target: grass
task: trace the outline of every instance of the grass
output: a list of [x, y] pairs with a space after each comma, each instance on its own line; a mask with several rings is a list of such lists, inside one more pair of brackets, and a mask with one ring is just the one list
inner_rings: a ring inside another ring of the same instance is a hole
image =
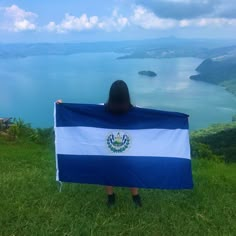
[[140, 190], [144, 206], [139, 209], [135, 209], [132, 203], [129, 190], [124, 188], [117, 188], [116, 193], [118, 198], [116, 206], [110, 210], [105, 205], [106, 196], [102, 186], [71, 184], [64, 184], [60, 194], [55, 179], [55, 169], [54, 152], [52, 148], [27, 142], [7, 142], [0, 138], [0, 236], [19, 236], [54, 235], [58, 236], [81, 235], [171, 235], [236, 235], [236, 164], [227, 164], [201, 159], [193, 161], [194, 189], [190, 191], [180, 191]]

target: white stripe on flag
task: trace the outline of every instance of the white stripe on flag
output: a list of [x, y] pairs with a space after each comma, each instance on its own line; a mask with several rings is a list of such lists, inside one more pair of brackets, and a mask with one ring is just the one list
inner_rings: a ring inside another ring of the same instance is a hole
[[[80, 155], [111, 155], [134, 156], [147, 156], [172, 157], [190, 159], [189, 133], [188, 130], [182, 129], [177, 129], [173, 130], [169, 129], [149, 129], [127, 130], [119, 130], [88, 127], [56, 127], [55, 130], [56, 134], [57, 154]], [[108, 148], [107, 139], [110, 134], [114, 134], [115, 136], [119, 133], [122, 134], [126, 134], [130, 139], [129, 147], [123, 153], [114, 153]]]

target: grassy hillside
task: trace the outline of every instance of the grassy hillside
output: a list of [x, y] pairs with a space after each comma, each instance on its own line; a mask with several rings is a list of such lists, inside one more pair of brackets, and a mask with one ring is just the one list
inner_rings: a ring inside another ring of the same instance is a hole
[[194, 190], [189, 191], [140, 190], [144, 205], [141, 209], [134, 209], [128, 189], [122, 188], [116, 188], [118, 200], [116, 206], [112, 209], [108, 209], [105, 204], [105, 194], [102, 186], [71, 184], [64, 184], [60, 194], [55, 178], [54, 148], [44, 144], [36, 144], [20, 138], [15, 141], [7, 141], [6, 138], [0, 137], [0, 184], [1, 188], [0, 201], [0, 236], [6, 236], [15, 235], [19, 236], [46, 235], [131, 235], [226, 235], [235, 235], [236, 229], [236, 206], [235, 202], [236, 196], [236, 164], [226, 164], [222, 162], [204, 159], [193, 159]]
[[211, 159], [212, 156], [216, 155], [223, 159], [227, 162], [236, 162], [236, 122], [231, 122], [233, 123], [223, 124], [217, 124], [213, 125], [206, 129], [202, 129], [197, 131], [195, 131], [191, 134], [192, 148], [192, 155], [196, 157], [200, 157], [205, 156], [203, 157]]

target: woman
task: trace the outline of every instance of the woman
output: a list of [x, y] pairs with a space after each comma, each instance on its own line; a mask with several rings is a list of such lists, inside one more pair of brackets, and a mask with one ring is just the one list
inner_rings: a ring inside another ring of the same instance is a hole
[[[126, 113], [127, 112], [134, 106], [131, 104], [129, 92], [127, 84], [124, 81], [120, 80], [116, 80], [111, 86], [107, 103], [105, 104], [105, 108], [107, 111], [117, 115]], [[107, 204], [109, 207], [115, 204], [115, 195], [112, 186], [106, 186], [107, 200]], [[130, 189], [132, 196], [133, 201], [135, 205], [135, 206], [140, 207], [142, 206], [140, 195], [138, 193], [138, 188], [130, 188]]]
[[[131, 103], [130, 98], [129, 91], [127, 85], [124, 81], [120, 80], [116, 80], [111, 86], [107, 103], [104, 105], [106, 110], [107, 111], [117, 115], [123, 114], [129, 111], [133, 106]], [[109, 208], [115, 204], [115, 194], [113, 188], [113, 186], [106, 186], [105, 188], [107, 195], [107, 204]], [[138, 192], [138, 188], [132, 187], [130, 189], [132, 196], [133, 201], [136, 207], [141, 207], [142, 205], [141, 199], [139, 194]], [[62, 103], [62, 100], [57, 100], [56, 104], [57, 103]]]

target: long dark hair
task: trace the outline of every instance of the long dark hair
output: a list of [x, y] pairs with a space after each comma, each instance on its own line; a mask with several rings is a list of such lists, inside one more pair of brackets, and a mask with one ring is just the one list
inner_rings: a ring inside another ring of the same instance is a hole
[[129, 111], [129, 109], [133, 107], [131, 103], [131, 101], [128, 87], [126, 83], [122, 80], [117, 80], [111, 85], [109, 93], [109, 97], [107, 102], [105, 105], [106, 109], [110, 112], [118, 114], [124, 113]]

